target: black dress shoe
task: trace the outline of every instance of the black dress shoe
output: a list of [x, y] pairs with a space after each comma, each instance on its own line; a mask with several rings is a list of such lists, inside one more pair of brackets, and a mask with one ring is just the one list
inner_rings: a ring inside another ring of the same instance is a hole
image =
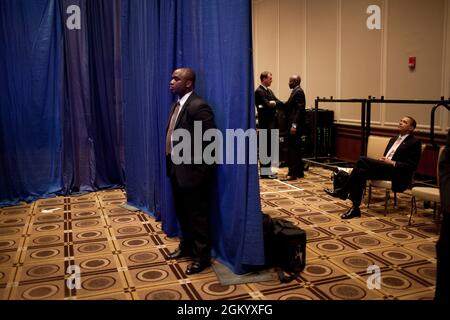
[[334, 190], [328, 189], [330, 188], [325, 188], [324, 191], [329, 195], [333, 197], [340, 198], [342, 200], [346, 200], [348, 197], [348, 193], [346, 192], [344, 192], [340, 189]]
[[179, 248], [173, 252], [169, 254], [168, 255], [167, 259], [173, 259], [175, 260], [180, 259], [182, 258], [191, 256], [191, 254], [186, 250], [184, 250]]
[[263, 179], [276, 179], [279, 177], [276, 175], [261, 175], [260, 178]]
[[352, 207], [349, 211], [341, 215], [341, 218], [344, 219], [349, 219], [362, 216], [361, 215], [361, 213], [359, 207]]
[[201, 263], [201, 262], [196, 261], [187, 266], [186, 272], [186, 275], [192, 275], [200, 272], [210, 266], [210, 264], [209, 262], [205, 262]]

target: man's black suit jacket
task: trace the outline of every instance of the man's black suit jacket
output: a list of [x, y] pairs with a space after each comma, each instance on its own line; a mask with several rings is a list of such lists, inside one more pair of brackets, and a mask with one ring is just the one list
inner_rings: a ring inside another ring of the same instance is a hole
[[277, 108], [270, 106], [269, 101], [273, 100], [276, 101], [278, 107], [283, 104], [273, 93], [270, 89], [265, 89], [261, 84], [255, 91], [255, 104], [257, 108], [258, 116], [258, 120], [259, 128], [266, 129], [274, 129], [277, 127], [277, 123], [276, 114]]
[[[396, 192], [401, 192], [407, 189], [412, 179], [412, 176], [418, 165], [420, 160], [421, 154], [421, 143], [414, 136], [410, 134], [405, 139], [397, 149], [392, 159], [392, 160], [396, 162], [392, 180], [392, 190]], [[385, 150], [384, 155], [385, 156], [398, 137], [394, 137], [390, 139], [390, 140]]]
[[[189, 163], [185, 163], [177, 164], [173, 163], [170, 156], [166, 157], [166, 163], [167, 175], [171, 177], [175, 177], [179, 186], [183, 188], [190, 188], [197, 187], [208, 182], [212, 177], [213, 172], [215, 165], [206, 164], [202, 158], [201, 163], [198, 164], [194, 163], [194, 150], [196, 150], [194, 146], [194, 122], [198, 121], [202, 123], [201, 139], [205, 131], [212, 128], [216, 128], [214, 120], [214, 115], [210, 106], [200, 97], [193, 92], [183, 106], [175, 124], [174, 131], [178, 129], [183, 129], [190, 133], [191, 141], [191, 148], [189, 157]], [[166, 136], [170, 120], [175, 108], [175, 103], [171, 109], [168, 124], [166, 128]], [[208, 143], [204, 142], [202, 138], [202, 144], [201, 151], [202, 153]], [[180, 141], [174, 141], [173, 144], [174, 147], [181, 142], [181, 138]], [[181, 153], [180, 155], [185, 156]]]
[[305, 116], [305, 109], [306, 101], [304, 92], [299, 85], [293, 89], [289, 98], [285, 105], [285, 111], [287, 115], [288, 125], [288, 131], [291, 127], [294, 122], [297, 126], [297, 134], [301, 133], [303, 129]]

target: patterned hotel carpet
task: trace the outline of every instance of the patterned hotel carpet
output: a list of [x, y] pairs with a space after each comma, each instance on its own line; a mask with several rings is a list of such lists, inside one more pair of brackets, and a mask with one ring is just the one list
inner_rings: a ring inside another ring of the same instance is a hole
[[[177, 246], [178, 240], [165, 237], [158, 222], [144, 213], [127, 211], [119, 206], [126, 201], [122, 190], [98, 192], [76, 197], [62, 197], [40, 200], [33, 203], [0, 209], [0, 299], [184, 299], [188, 300], [211, 299], [243, 299], [266, 300], [289, 299], [430, 299], [434, 297], [436, 228], [429, 213], [418, 202], [419, 214], [411, 227], [407, 224], [410, 196], [406, 194], [399, 195], [399, 208], [390, 208], [386, 218], [383, 213], [383, 190], [376, 190], [370, 210], [362, 206], [362, 218], [343, 221], [338, 216], [349, 208], [349, 202], [334, 199], [324, 193], [322, 188], [331, 186], [330, 171], [311, 167], [304, 178], [289, 184], [274, 180], [261, 180], [261, 202], [263, 211], [277, 217], [286, 217], [307, 231], [307, 266], [299, 279], [288, 284], [281, 284], [276, 281], [225, 286], [221, 286], [211, 268], [193, 276], [186, 276], [184, 271], [189, 261], [165, 261], [165, 255]], [[81, 289], [66, 288], [65, 272], [70, 265], [78, 265], [81, 269]], [[369, 290], [365, 283], [370, 275], [366, 272], [368, 265], [378, 265], [381, 269], [381, 288]]]

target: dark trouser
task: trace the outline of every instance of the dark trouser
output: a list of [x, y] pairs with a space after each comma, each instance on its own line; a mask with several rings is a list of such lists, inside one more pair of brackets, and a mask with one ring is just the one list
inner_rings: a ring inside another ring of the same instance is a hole
[[208, 185], [204, 185], [192, 188], [183, 188], [178, 185], [175, 177], [171, 177], [171, 181], [175, 204], [176, 215], [183, 235], [184, 236], [179, 246], [188, 252], [193, 254], [194, 260], [204, 263], [209, 263], [211, 256], [210, 221], [208, 199], [209, 189]]
[[394, 170], [394, 166], [393, 166], [382, 161], [365, 157], [361, 157], [358, 161], [349, 178], [348, 183], [344, 186], [344, 190], [350, 192], [350, 197], [353, 203], [353, 207], [359, 207], [361, 203], [363, 193], [365, 188], [366, 182], [368, 179], [381, 180], [392, 180]]
[[[271, 133], [272, 129], [276, 129], [277, 127], [277, 120], [274, 116], [272, 119], [266, 120], [262, 123], [260, 125], [260, 130], [266, 130], [266, 135], [267, 139], [265, 144], [267, 149], [267, 153], [266, 156], [271, 158], [272, 154], [272, 150], [271, 146], [272, 144]], [[260, 158], [260, 175], [264, 176], [265, 175], [271, 175], [272, 173], [271, 169], [272, 163], [270, 160], [268, 163], [263, 163]], [[261, 152], [261, 147], [263, 143], [261, 139], [261, 135], [259, 132], [258, 136], [258, 140], [259, 152]]]
[[301, 143], [301, 136], [298, 134], [293, 135], [289, 134], [288, 139], [288, 165], [289, 169], [288, 174], [290, 176], [302, 177], [304, 175], [302, 158]]
[[449, 275], [450, 267], [450, 219], [449, 212], [443, 212], [443, 219], [441, 227], [440, 236], [436, 246], [437, 263], [436, 278], [435, 300], [446, 302], [450, 302], [450, 273]]

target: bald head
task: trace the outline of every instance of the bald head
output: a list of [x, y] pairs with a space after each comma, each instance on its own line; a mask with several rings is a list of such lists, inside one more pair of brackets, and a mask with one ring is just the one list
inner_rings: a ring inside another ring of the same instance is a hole
[[193, 91], [195, 84], [195, 77], [196, 79], [195, 72], [190, 68], [179, 68], [174, 71], [171, 78], [170, 85], [170, 89], [173, 93], [178, 95], [181, 99], [186, 93]]
[[183, 76], [184, 79], [186, 80], [190, 80], [192, 83], [192, 88], [196, 87], [195, 86], [195, 84], [196, 76], [194, 70], [190, 68], [179, 68], [178, 70], [180, 71]]
[[289, 79], [289, 87], [292, 89], [300, 85], [301, 81], [301, 79], [299, 75], [295, 74], [296, 75], [292, 75]]

